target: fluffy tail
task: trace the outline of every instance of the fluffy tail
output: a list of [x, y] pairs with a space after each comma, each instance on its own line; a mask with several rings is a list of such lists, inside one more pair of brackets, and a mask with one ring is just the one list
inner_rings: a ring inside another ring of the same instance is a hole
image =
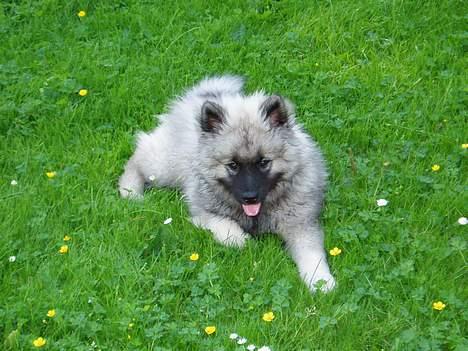
[[187, 95], [194, 95], [198, 96], [207, 97], [213, 96], [214, 97], [225, 94], [237, 94], [241, 92], [244, 84], [244, 80], [241, 76], [225, 75], [223, 76], [218, 76], [206, 78], [201, 81], [187, 92]]

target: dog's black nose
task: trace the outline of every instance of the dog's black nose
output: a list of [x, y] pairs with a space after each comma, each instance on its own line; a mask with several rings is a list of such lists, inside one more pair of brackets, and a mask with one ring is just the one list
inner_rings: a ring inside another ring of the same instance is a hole
[[258, 202], [258, 193], [255, 191], [250, 191], [248, 192], [244, 192], [242, 195], [243, 200], [245, 204], [254, 204]]

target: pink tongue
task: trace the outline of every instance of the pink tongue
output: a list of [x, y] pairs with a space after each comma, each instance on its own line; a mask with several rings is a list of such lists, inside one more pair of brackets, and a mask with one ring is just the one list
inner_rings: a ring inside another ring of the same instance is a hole
[[252, 216], [250, 217], [257, 216], [260, 210], [261, 204], [262, 203], [258, 203], [256, 204], [249, 204], [247, 205], [243, 204], [242, 206], [244, 211], [247, 216]]

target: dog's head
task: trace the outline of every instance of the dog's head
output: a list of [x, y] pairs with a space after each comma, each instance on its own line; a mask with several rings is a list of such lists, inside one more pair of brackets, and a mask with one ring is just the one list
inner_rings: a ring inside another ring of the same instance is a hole
[[203, 159], [207, 161], [205, 165], [209, 180], [219, 183], [229, 197], [239, 205], [247, 216], [254, 217], [260, 213], [263, 202], [272, 198], [271, 194], [283, 180], [285, 174], [290, 173], [292, 165], [287, 155], [288, 141], [291, 135], [294, 124], [294, 108], [289, 102], [277, 95], [267, 97], [260, 93], [249, 96], [242, 96], [230, 97], [216, 101], [205, 101], [201, 109], [200, 114], [201, 140]]

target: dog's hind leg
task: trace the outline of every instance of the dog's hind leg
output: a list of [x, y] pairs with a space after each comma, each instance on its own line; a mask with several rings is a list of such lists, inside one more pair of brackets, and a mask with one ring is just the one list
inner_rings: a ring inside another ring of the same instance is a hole
[[175, 186], [179, 185], [181, 177], [184, 172], [181, 171], [179, 161], [178, 163], [179, 154], [177, 147], [174, 143], [174, 139], [170, 133], [162, 127], [158, 127], [150, 133], [139, 133], [137, 139], [137, 146], [134, 153], [126, 165], [125, 170], [119, 181], [119, 189], [120, 193], [123, 197], [134, 198], [139, 198], [142, 196], [146, 186]]

